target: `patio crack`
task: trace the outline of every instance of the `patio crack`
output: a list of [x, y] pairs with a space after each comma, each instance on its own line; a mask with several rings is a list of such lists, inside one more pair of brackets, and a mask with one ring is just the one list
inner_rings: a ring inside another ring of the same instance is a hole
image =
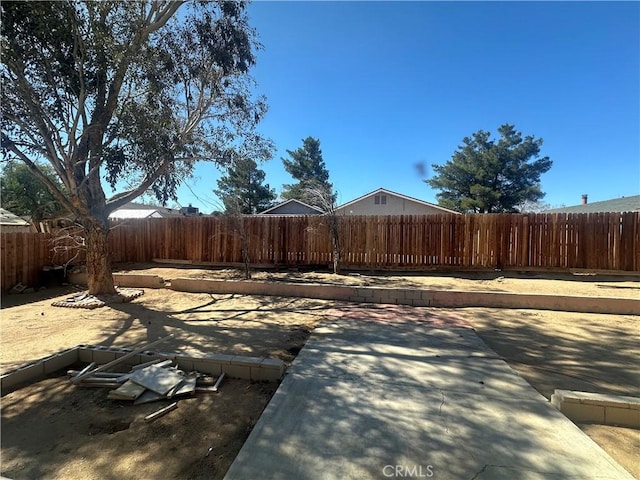
[[446, 433], [448, 433], [449, 432], [448, 425], [446, 421], [444, 416], [442, 414], [442, 410], [445, 403], [445, 398], [444, 391], [441, 390], [442, 400], [439, 409], [439, 415], [442, 419], [444, 428]]

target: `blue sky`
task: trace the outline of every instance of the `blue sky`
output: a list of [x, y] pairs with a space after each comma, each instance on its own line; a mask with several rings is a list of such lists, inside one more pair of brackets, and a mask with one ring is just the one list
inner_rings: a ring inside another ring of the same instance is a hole
[[[264, 47], [258, 54], [258, 63], [252, 74], [258, 83], [256, 92], [266, 95], [271, 109], [258, 130], [274, 141], [277, 150], [272, 161], [261, 165], [271, 186], [280, 192], [283, 184], [292, 182], [280, 159], [301, 146], [303, 137], [312, 136], [320, 139], [325, 161], [341, 204], [380, 187], [436, 203], [436, 192], [423, 182], [414, 165], [421, 163], [428, 165], [446, 163], [465, 137], [481, 129], [496, 133], [500, 124], [511, 123], [522, 133], [544, 139], [541, 154], [551, 158], [555, 164], [542, 178], [544, 201], [554, 206], [578, 204], [586, 192], [591, 202], [640, 193], [640, 2], [277, 2], [257, 1], [249, 6], [250, 19]], [[207, 213], [221, 205], [212, 191], [220, 174], [213, 165], [199, 164], [195, 178], [179, 190], [180, 204], [191, 203]]]

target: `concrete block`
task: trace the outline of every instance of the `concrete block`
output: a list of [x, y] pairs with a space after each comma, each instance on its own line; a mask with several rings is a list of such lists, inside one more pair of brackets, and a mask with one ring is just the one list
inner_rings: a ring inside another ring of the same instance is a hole
[[415, 289], [413, 290], [405, 290], [405, 294], [404, 295], [407, 300], [421, 300], [422, 298], [422, 291], [420, 290]]
[[91, 361], [95, 362], [99, 365], [105, 364], [110, 362], [123, 355], [119, 355], [114, 351], [99, 349], [100, 348], [92, 350], [92, 359]]
[[356, 295], [359, 296], [369, 299], [373, 297], [373, 292], [371, 288], [364, 288], [360, 287], [362, 288], [356, 288]]
[[78, 361], [82, 362], [83, 363], [90, 363], [94, 360], [92, 360], [93, 356], [93, 352], [90, 346], [85, 346], [78, 349]]
[[197, 370], [197, 368], [195, 368], [194, 361], [191, 359], [186, 358], [181, 356], [179, 356], [175, 358], [176, 365], [177, 363], [178, 368], [186, 372]]
[[254, 373], [254, 375], [258, 375], [263, 377], [267, 380], [279, 380], [284, 375], [285, 371], [285, 366], [282, 360], [265, 358], [260, 364], [259, 368], [264, 371], [260, 373]]
[[277, 381], [281, 379], [285, 371], [279, 369], [273, 368], [250, 367], [251, 381]]
[[414, 306], [424, 307], [425, 306], [429, 306], [429, 302], [428, 300], [418, 299], [414, 299], [412, 300], [408, 300], [409, 303], [407, 304]]
[[223, 370], [223, 366], [220, 362], [205, 360], [197, 360], [197, 359], [193, 361], [194, 366], [193, 370], [211, 375], [216, 376], [221, 374]]
[[7, 393], [17, 386], [43, 378], [45, 375], [43, 362], [38, 362], [26, 365], [25, 365], [0, 377], [0, 390], [3, 394]]
[[263, 358], [258, 357], [238, 356], [233, 356], [230, 361], [230, 365], [237, 365], [251, 367], [256, 366], [260, 366], [261, 362], [262, 362]]
[[234, 357], [233, 355], [221, 354], [210, 354], [203, 357], [208, 360], [216, 362], [222, 364], [229, 364]]
[[246, 366], [234, 365], [230, 364], [221, 365], [223, 371], [228, 377], [232, 378], [247, 379], [251, 379], [251, 368]]
[[113, 276], [115, 285], [123, 287], [152, 288], [164, 288], [165, 284], [163, 279], [157, 275], [141, 274], [114, 274]]
[[75, 273], [68, 273], [67, 276], [67, 281], [72, 284], [77, 285], [87, 285], [88, 283], [88, 274], [85, 272], [79, 272]]
[[575, 423], [589, 423], [604, 424], [605, 420], [605, 406], [580, 404], [580, 403], [563, 402], [560, 411]]
[[605, 417], [604, 424], [609, 425], [620, 426], [637, 429], [640, 429], [640, 410], [634, 409], [609, 406], [605, 406]]
[[65, 368], [77, 362], [78, 362], [78, 348], [72, 348], [74, 349], [67, 350], [51, 356], [43, 360], [44, 364], [44, 373], [47, 374], [55, 372]]
[[348, 301], [352, 302], [356, 302], [363, 303], [361, 302], [366, 302], [369, 300], [365, 297], [359, 296], [350, 296], [348, 299]]

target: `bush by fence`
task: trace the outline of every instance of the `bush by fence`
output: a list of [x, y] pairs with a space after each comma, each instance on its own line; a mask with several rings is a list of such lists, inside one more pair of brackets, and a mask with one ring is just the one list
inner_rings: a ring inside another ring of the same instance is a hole
[[[340, 226], [341, 266], [348, 269], [431, 269], [439, 267], [560, 270], [577, 269], [640, 271], [640, 212], [595, 214], [515, 214], [396, 216], [346, 216], [339, 219]], [[318, 216], [281, 217], [249, 216], [241, 219], [230, 217], [188, 217], [126, 220], [113, 223], [109, 241], [114, 262], [148, 262], [154, 259], [179, 260], [223, 265], [243, 262], [240, 229], [247, 239], [250, 263], [260, 265], [301, 266], [329, 265], [332, 261], [332, 249], [326, 217]], [[74, 252], [59, 252], [52, 258], [52, 235], [2, 233], [2, 273], [3, 290], [19, 281], [31, 283], [43, 265], [63, 264]], [[74, 262], [82, 262], [85, 257], [81, 253]]]

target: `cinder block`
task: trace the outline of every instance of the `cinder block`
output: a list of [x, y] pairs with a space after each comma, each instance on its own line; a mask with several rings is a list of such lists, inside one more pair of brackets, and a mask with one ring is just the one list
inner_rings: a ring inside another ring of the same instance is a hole
[[91, 346], [85, 346], [87, 347], [83, 347], [78, 350], [78, 361], [79, 361], [83, 363], [88, 363], [92, 362], [93, 354], [93, 350], [89, 347]]
[[392, 289], [377, 289], [377, 293], [380, 298], [384, 300], [385, 299], [394, 299], [398, 298], [398, 295], [399, 291]]
[[373, 297], [373, 293], [372, 289], [368, 288], [357, 288], [356, 291], [356, 295], [359, 296], [369, 299]]
[[99, 365], [105, 364], [110, 362], [123, 355], [117, 355], [116, 351], [111, 351], [99, 349], [94, 349], [92, 352], [92, 359], [91, 361], [95, 362]]
[[368, 299], [366, 297], [358, 296], [352, 296], [348, 298], [348, 301], [353, 302], [361, 302], [359, 303], [366, 302]]
[[591, 423], [604, 424], [605, 418], [605, 407], [601, 406], [583, 404], [567, 402], [562, 402], [560, 411], [575, 423]]
[[605, 418], [604, 423], [607, 425], [611, 425], [627, 427], [636, 429], [640, 429], [640, 410], [608, 406], [605, 406]]
[[429, 301], [421, 299], [412, 299], [414, 300], [410, 300], [410, 305], [422, 307], [429, 306]]
[[177, 364], [179, 369], [180, 369], [187, 372], [198, 370], [194, 365], [194, 360], [183, 357], [176, 357], [175, 361]]
[[156, 275], [142, 274], [113, 274], [114, 282], [117, 286], [127, 287], [150, 288], [164, 288], [164, 279]]
[[77, 362], [78, 360], [78, 348], [72, 348], [74, 349], [67, 350], [54, 355], [43, 360], [44, 364], [44, 373], [47, 374], [63, 369]]
[[222, 364], [230, 364], [232, 359], [235, 356], [224, 354], [209, 354], [204, 357], [204, 358], [208, 360], [216, 362]]
[[251, 367], [260, 365], [263, 359], [259, 357], [237, 356], [233, 356], [230, 361], [230, 365], [237, 365]]
[[193, 369], [199, 372], [208, 374], [216, 376], [220, 374], [223, 370], [220, 362], [214, 361], [207, 359], [195, 359], [192, 361], [193, 365], [192, 371]]
[[276, 381], [281, 378], [283, 373], [279, 369], [269, 368], [251, 367], [250, 369], [251, 381]]
[[222, 366], [222, 371], [228, 376], [232, 378], [246, 379], [249, 380], [251, 379], [251, 367], [238, 365], [227, 364]]
[[279, 380], [284, 375], [285, 369], [284, 363], [280, 360], [276, 359], [271, 359], [265, 358], [261, 363], [259, 368], [264, 371], [259, 373], [255, 372], [254, 371], [253, 375], [262, 377], [267, 380]]
[[281, 360], [268, 358], [264, 358], [260, 363], [260, 367], [263, 368], [268, 368], [277, 369], [284, 368], [284, 364]]
[[410, 300], [422, 300], [422, 295], [421, 297], [422, 292], [419, 290], [405, 290], [405, 299]]
[[36, 362], [36, 363], [25, 365], [0, 377], [0, 389], [3, 394], [14, 387], [18, 385], [36, 380], [44, 377], [44, 362]]

